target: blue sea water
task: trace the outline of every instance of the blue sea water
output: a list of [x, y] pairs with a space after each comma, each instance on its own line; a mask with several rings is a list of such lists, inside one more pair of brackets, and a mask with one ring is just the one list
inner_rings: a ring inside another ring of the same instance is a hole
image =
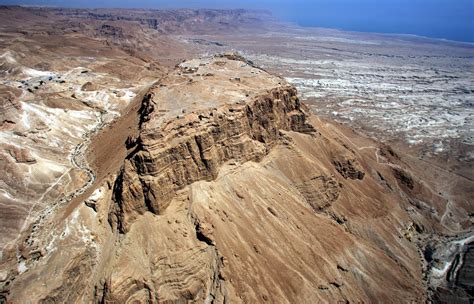
[[454, 40], [474, 42], [474, 0], [238, 0], [97, 0], [0, 0], [0, 4], [48, 5], [67, 7], [104, 7], [147, 8], [248, 8], [269, 9], [277, 16], [285, 20], [294, 22], [302, 26], [326, 27], [354, 31], [409, 34]]
[[286, 10], [275, 8], [275, 14], [303, 26], [312, 26], [336, 28], [353, 31], [409, 34], [460, 41], [474, 42], [474, 0], [381, 0], [377, 1], [369, 0], [336, 0], [332, 1], [295, 1], [290, 9]]

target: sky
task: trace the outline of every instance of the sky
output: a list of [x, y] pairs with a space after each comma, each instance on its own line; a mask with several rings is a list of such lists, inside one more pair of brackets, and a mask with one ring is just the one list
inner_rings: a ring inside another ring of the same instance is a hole
[[242, 8], [265, 9], [271, 10], [274, 15], [284, 20], [293, 22], [303, 26], [311, 26], [335, 28], [345, 30], [371, 32], [409, 34], [454, 40], [474, 42], [474, 0], [311, 0], [218, 0], [86, 0], [0, 0], [0, 4], [46, 5], [69, 7], [94, 7], [159, 8]]

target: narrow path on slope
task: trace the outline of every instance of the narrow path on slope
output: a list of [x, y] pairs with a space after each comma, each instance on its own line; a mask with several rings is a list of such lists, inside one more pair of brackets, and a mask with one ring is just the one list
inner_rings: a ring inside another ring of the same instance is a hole
[[[16, 238], [6, 243], [1, 251], [18, 242], [22, 235], [32, 223], [35, 228], [39, 224], [39, 220], [43, 220], [50, 214], [56, 206], [69, 202], [73, 197], [84, 192], [94, 182], [95, 178], [94, 172], [90, 169], [84, 156], [84, 152], [90, 142], [91, 137], [102, 129], [106, 124], [103, 118], [106, 112], [102, 110], [97, 116], [96, 122], [93, 128], [85, 132], [82, 136], [83, 141], [76, 145], [70, 154], [69, 157], [72, 168], [66, 169], [62, 175], [44, 191], [41, 195], [31, 206], [20, 230]], [[57, 198], [50, 205], [46, 205], [44, 209], [37, 214], [37, 219], [30, 223], [38, 205], [44, 203], [45, 197], [54, 189], [63, 182], [64, 177], [70, 174], [73, 169], [78, 169], [86, 173], [88, 177], [86, 183], [82, 186], [61, 199]], [[23, 90], [21, 97], [25, 95], [26, 90]]]
[[88, 183], [76, 191], [74, 195], [69, 201], [65, 210], [59, 221], [65, 220], [83, 201], [87, 199], [106, 177], [117, 172], [122, 164], [128, 152], [125, 143], [129, 135], [134, 132], [134, 128], [138, 128], [139, 110], [142, 101], [145, 95], [156, 82], [155, 80], [142, 86], [141, 89], [123, 112], [111, 122], [101, 126], [100, 130], [92, 133], [84, 140], [83, 145], [78, 146], [72, 160], [78, 167], [88, 174], [90, 178]]
[[[18, 241], [26, 230], [29, 225], [32, 225], [32, 229], [25, 243], [31, 246], [34, 245], [36, 239], [39, 233], [42, 232], [41, 226], [49, 223], [50, 216], [53, 215], [57, 208], [69, 202], [79, 195], [83, 193], [94, 183], [96, 176], [92, 169], [90, 168], [85, 156], [85, 152], [92, 137], [108, 124], [103, 119], [107, 111], [101, 110], [97, 117], [97, 121], [93, 128], [85, 132], [82, 136], [83, 141], [76, 145], [69, 157], [73, 168], [66, 171], [59, 180], [54, 183], [40, 198], [31, 208], [27, 218], [25, 219], [25, 223], [17, 238], [12, 242], [16, 243], [17, 247], [22, 246]], [[57, 199], [50, 204], [49, 204], [40, 212], [35, 221], [29, 223], [34, 208], [38, 203], [42, 203], [46, 194], [59, 184], [63, 176], [70, 173], [74, 169], [79, 169], [87, 175], [87, 181], [79, 188], [71, 192], [64, 197]]]
[[[111, 115], [105, 110], [101, 109], [98, 114], [95, 125], [81, 136], [83, 140], [75, 146], [70, 153], [69, 158], [72, 168], [68, 169], [56, 182], [43, 193], [39, 200], [34, 204], [30, 210], [22, 228], [17, 237], [6, 245], [5, 248], [14, 244], [18, 250], [23, 244], [18, 243], [21, 238], [25, 237], [26, 245], [33, 246], [40, 238], [43, 233], [51, 234], [56, 226], [56, 215], [60, 206], [65, 206], [72, 211], [78, 205], [77, 201], [82, 201], [87, 198], [83, 195], [90, 193], [91, 188], [97, 180], [97, 175], [94, 169], [89, 162], [87, 153], [92, 141], [100, 132], [116, 122], [122, 115], [114, 115], [112, 119], [107, 122], [104, 119], [105, 115]], [[82, 172], [86, 175], [86, 180], [84, 184], [66, 194], [53, 200], [49, 203], [45, 203], [44, 200], [47, 194], [60, 184], [63, 177], [69, 174], [73, 170], [78, 170]], [[138, 103], [143, 98], [143, 94], [145, 94], [153, 83], [146, 83], [130, 104]], [[43, 204], [45, 208], [34, 215], [34, 209], [39, 204]], [[37, 218], [32, 220], [33, 215]], [[68, 207], [73, 204], [73, 208]], [[31, 230], [28, 230], [30, 226]]]
[[[379, 157], [380, 148], [375, 146], [369, 146], [359, 147], [349, 138], [337, 129], [332, 125], [326, 122], [326, 127], [329, 127], [337, 134], [345, 139], [351, 144], [359, 151], [366, 149], [375, 149], [375, 156], [378, 164], [384, 164], [392, 167], [401, 169], [401, 167], [397, 165], [392, 163], [384, 162], [380, 161], [380, 155]], [[470, 178], [455, 172], [452, 172], [432, 162], [425, 160], [419, 158], [409, 154], [405, 153], [404, 155], [416, 161], [420, 161], [425, 163], [428, 165], [435, 167], [443, 173], [448, 176], [453, 175], [469, 181], [474, 181]]]
[[[407, 169], [400, 166], [400, 165], [385, 161], [383, 156], [380, 155], [380, 148], [372, 145], [360, 147], [356, 144], [342, 132], [329, 123], [325, 123], [326, 127], [330, 128], [339, 136], [344, 139], [359, 151], [366, 149], [374, 149], [376, 161], [379, 164], [385, 165], [394, 169], [405, 171]], [[469, 180], [469, 179], [464, 176], [449, 171], [439, 166], [435, 166], [435, 169], [441, 174], [448, 178], [454, 176]], [[433, 185], [431, 185], [423, 179], [418, 179], [418, 182], [428, 189], [434, 196], [439, 196], [440, 188], [436, 190], [432, 187], [436, 187]], [[448, 182], [445, 182], [443, 188], [448, 193], [455, 187], [458, 182], [458, 179], [452, 179]], [[451, 200], [448, 200], [444, 213], [440, 220], [443, 225], [443, 221], [444, 215], [450, 211], [450, 204]], [[403, 157], [410, 157], [416, 161], [421, 160], [409, 154], [405, 153]], [[443, 226], [448, 230], [453, 231], [447, 226]], [[424, 164], [432, 164], [428, 162], [424, 162]], [[445, 194], [442, 198], [446, 198]]]

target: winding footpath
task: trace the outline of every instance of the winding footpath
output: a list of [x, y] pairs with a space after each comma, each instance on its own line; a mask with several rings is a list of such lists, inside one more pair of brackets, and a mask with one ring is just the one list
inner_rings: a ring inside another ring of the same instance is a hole
[[[96, 125], [91, 129], [85, 132], [82, 136], [83, 141], [76, 145], [70, 155], [70, 161], [73, 166], [73, 169], [79, 169], [87, 175], [87, 181], [80, 187], [61, 198], [48, 205], [39, 215], [32, 225], [32, 228], [26, 240], [26, 245], [31, 246], [35, 246], [35, 241], [39, 240], [38, 235], [40, 231], [45, 231], [42, 227], [49, 226], [48, 235], [52, 234], [54, 227], [52, 224], [53, 219], [50, 217], [59, 207], [68, 203], [75, 198], [84, 193], [92, 186], [96, 179], [96, 175], [87, 162], [86, 151], [91, 141], [92, 137], [109, 124], [104, 121], [104, 117], [107, 112], [102, 109], [97, 117]], [[25, 232], [24, 228], [20, 234], [20, 235]], [[65, 174], [70, 172], [70, 168]], [[17, 246], [21, 246], [20, 245], [17, 241]]]
[[83, 141], [76, 146], [70, 156], [71, 162], [76, 168], [81, 170], [88, 175], [88, 179], [86, 183], [81, 187], [77, 189], [67, 197], [68, 201], [79, 195], [83, 194], [96, 180], [96, 175], [90, 167], [86, 159], [86, 151], [91, 141], [91, 138], [101, 130], [107, 125], [103, 118], [107, 111], [101, 111], [97, 119], [97, 123], [94, 128], [86, 132], [82, 137]]

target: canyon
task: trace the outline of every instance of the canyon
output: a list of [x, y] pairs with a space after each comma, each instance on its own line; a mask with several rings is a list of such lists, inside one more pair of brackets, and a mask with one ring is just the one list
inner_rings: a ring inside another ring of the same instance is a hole
[[[385, 303], [471, 301], [472, 297], [472, 228], [473, 214], [471, 77], [473, 47], [415, 38], [391, 37], [317, 29], [304, 29], [281, 23], [263, 11], [233, 10], [161, 10], [79, 9], [0, 7], [0, 109], [0, 164], [3, 173], [0, 182], [0, 242], [2, 249], [0, 264], [0, 303], [66, 302], [123, 303], [250, 303], [381, 302]], [[436, 71], [428, 75], [425, 67], [435, 62]], [[389, 49], [392, 57], [381, 59]]]

